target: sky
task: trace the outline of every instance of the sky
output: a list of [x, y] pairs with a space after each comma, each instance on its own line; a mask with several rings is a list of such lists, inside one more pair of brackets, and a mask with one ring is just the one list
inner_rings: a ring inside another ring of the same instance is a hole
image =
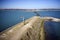
[[56, 8], [60, 9], [60, 5], [58, 4], [60, 4], [60, 0], [0, 0], [0, 9], [7, 9], [5, 8], [10, 9], [38, 9], [51, 8]]

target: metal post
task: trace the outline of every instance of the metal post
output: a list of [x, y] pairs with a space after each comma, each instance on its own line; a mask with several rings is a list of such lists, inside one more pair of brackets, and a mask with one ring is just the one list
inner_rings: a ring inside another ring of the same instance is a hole
[[23, 16], [23, 22], [25, 26], [25, 20]]
[[22, 15], [21, 17], [23, 20], [24, 26], [25, 24], [25, 19]]

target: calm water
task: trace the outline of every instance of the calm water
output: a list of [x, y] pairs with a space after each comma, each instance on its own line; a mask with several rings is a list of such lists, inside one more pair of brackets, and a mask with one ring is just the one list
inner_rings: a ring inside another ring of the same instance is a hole
[[[24, 16], [26, 20], [27, 19], [31, 17], [37, 15], [32, 12], [25, 12], [21, 10], [0, 10], [0, 32], [10, 27], [11, 26], [12, 26], [20, 22], [22, 22], [22, 18], [19, 17]], [[60, 21], [59, 23], [57, 22], [45, 22], [45, 29], [46, 33], [48, 36], [47, 35], [48, 38], [46, 39], [53, 40], [60, 40], [59, 37], [60, 39]], [[60, 18], [60, 11], [39, 11], [38, 14], [39, 12], [40, 16], [50, 16], [58, 18]]]

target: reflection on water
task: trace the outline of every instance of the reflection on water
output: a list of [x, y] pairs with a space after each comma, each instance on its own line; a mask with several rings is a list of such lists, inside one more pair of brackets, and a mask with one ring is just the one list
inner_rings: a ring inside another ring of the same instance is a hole
[[60, 34], [60, 30], [59, 32], [60, 28], [60, 21], [59, 23], [57, 22], [45, 22], [45, 30], [47, 35], [46, 36], [47, 39], [50, 40], [59, 40]]

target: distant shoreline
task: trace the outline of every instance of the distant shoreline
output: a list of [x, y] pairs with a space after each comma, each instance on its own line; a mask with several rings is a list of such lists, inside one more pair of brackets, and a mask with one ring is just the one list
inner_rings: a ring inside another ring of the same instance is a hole
[[18, 10], [29, 11], [35, 11], [33, 10], [38, 11], [60, 11], [60, 9], [56, 9], [50, 8], [52, 9], [0, 9], [1, 10]]
[[[60, 7], [59, 9], [57, 8], [45, 8], [47, 9], [36, 9], [38, 10], [60, 10]], [[12, 10], [10, 9], [15, 10], [21, 10], [17, 8], [18, 9], [12, 8], [7, 8], [3, 10]], [[28, 10], [33, 10], [33, 9], [25, 9]], [[36, 10], [35, 8], [34, 11], [35, 10]], [[0, 8], [0, 10], [1, 10], [1, 9]]]

